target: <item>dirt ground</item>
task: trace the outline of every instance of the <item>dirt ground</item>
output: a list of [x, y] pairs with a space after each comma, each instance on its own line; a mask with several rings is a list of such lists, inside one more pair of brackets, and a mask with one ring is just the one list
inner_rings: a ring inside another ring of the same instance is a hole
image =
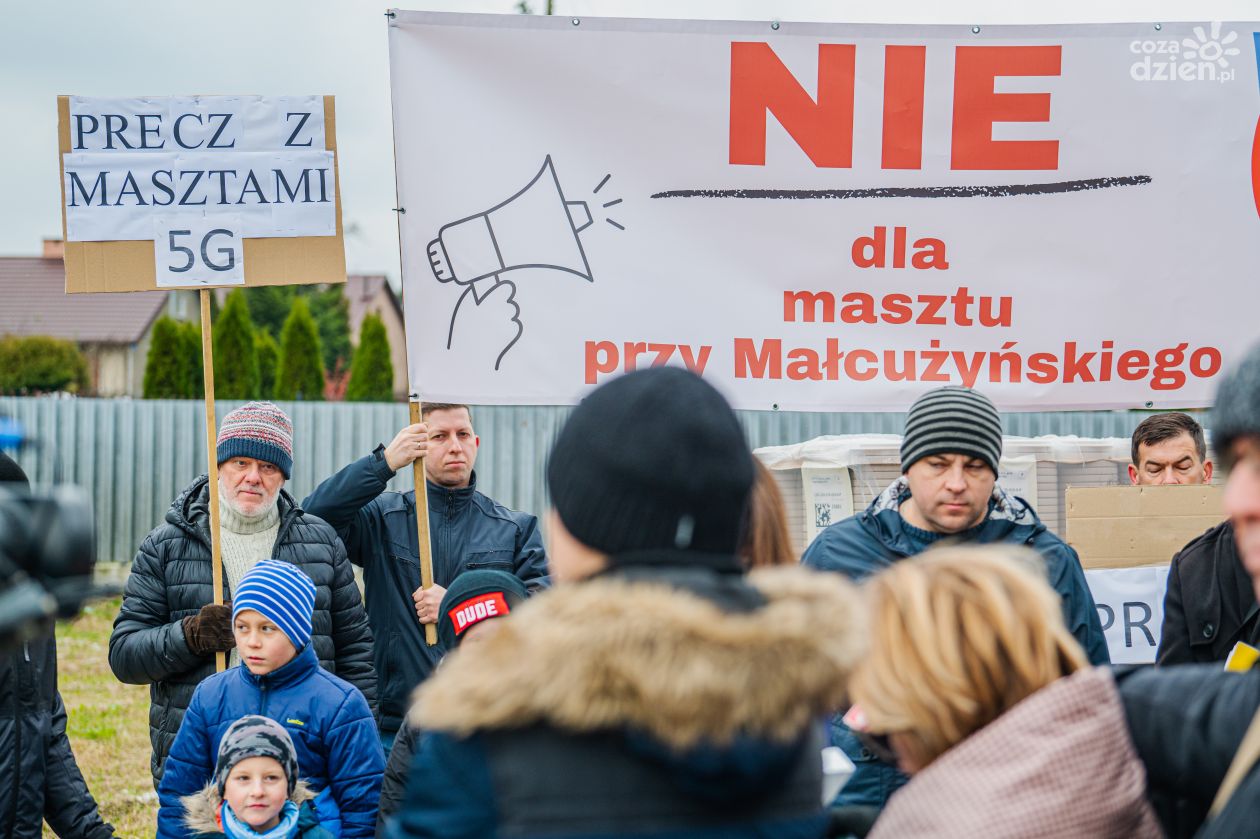
[[[148, 734], [149, 687], [121, 684], [111, 673], [106, 655], [112, 622], [119, 609], [119, 598], [89, 604], [78, 618], [57, 624], [59, 687], [67, 709], [69, 735], [77, 761], [105, 819], [111, 823], [120, 837], [152, 837], [155, 829], [157, 802], [149, 770], [150, 746]], [[45, 826], [44, 837], [55, 837]]]

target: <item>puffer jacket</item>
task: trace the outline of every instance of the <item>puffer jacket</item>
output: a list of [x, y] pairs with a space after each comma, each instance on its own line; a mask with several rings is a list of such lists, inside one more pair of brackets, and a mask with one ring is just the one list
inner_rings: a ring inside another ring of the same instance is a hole
[[9, 839], [40, 839], [44, 820], [61, 839], [107, 839], [114, 835], [113, 827], [103, 821], [74, 758], [66, 732], [67, 715], [57, 688], [56, 644], [51, 630], [0, 657], [0, 835]]
[[[225, 835], [219, 816], [219, 810], [223, 803], [212, 781], [201, 792], [183, 798], [184, 814], [184, 824], [194, 839], [219, 839]], [[314, 803], [316, 795], [304, 781], [299, 780], [289, 798], [300, 808], [295, 830], [288, 839], [335, 839], [335, 834], [320, 824], [320, 819]]]
[[[1097, 610], [1076, 551], [1047, 529], [1027, 503], [995, 486], [986, 518], [978, 526], [950, 538], [979, 544], [1005, 543], [1025, 546], [1036, 550], [1045, 561], [1048, 580], [1061, 598], [1065, 624], [1084, 649], [1092, 664], [1109, 664], [1109, 655]], [[816, 569], [839, 572], [858, 582], [899, 560], [920, 553], [932, 544], [933, 535], [912, 527], [900, 516], [899, 507], [909, 496], [909, 488], [904, 477], [890, 485], [866, 510], [825, 529], [804, 552], [802, 564]], [[856, 770], [835, 801], [838, 806], [883, 806], [890, 796], [905, 783], [906, 777], [895, 768], [879, 761], [856, 738], [838, 716], [831, 721], [831, 739], [855, 764]]]
[[[109, 642], [109, 663], [117, 679], [128, 684], [151, 684], [150, 733], [153, 749], [151, 769], [157, 787], [167, 755], [196, 686], [214, 672], [214, 656], [197, 656], [187, 647], [181, 621], [212, 601], [212, 592], [207, 477], [202, 475], [174, 501], [163, 524], [148, 535], [135, 558]], [[296, 564], [314, 581], [316, 592], [311, 643], [321, 665], [357, 687], [373, 705], [376, 698], [376, 676], [372, 661], [372, 636], [351, 565], [335, 532], [324, 522], [300, 509], [285, 490], [279, 492], [280, 523], [273, 558]], [[224, 598], [230, 601], [231, 593], [224, 577]]]
[[1163, 839], [1159, 824], [1145, 796], [1145, 772], [1126, 729], [1124, 711], [1110, 670], [1094, 668], [1077, 672], [1039, 690], [937, 758], [917, 774], [890, 801], [869, 835], [871, 839], [1025, 839], [1061, 837], [1093, 837], [1100, 839]]
[[321, 822], [339, 818], [341, 836], [347, 839], [373, 836], [384, 758], [374, 721], [364, 697], [355, 687], [321, 668], [309, 644], [288, 663], [266, 675], [256, 676], [243, 664], [212, 676], [197, 687], [171, 751], [159, 789], [158, 838], [186, 837], [182, 799], [202, 789], [212, 776], [220, 739], [234, 721], [250, 713], [268, 717], [285, 727], [293, 740], [301, 778], [317, 793], [329, 788], [335, 811], [320, 809]]
[[755, 571], [748, 580], [703, 569], [620, 569], [593, 579], [540, 593], [515, 611], [486, 642], [454, 651], [421, 690], [410, 720], [424, 729], [401, 811], [386, 832], [392, 838], [492, 839], [501, 836], [799, 838], [824, 836], [829, 822], [821, 804], [822, 716], [842, 704], [849, 671], [863, 652], [861, 603], [845, 581], [794, 567]]
[[[364, 569], [365, 601], [376, 643], [375, 665], [380, 681], [380, 729], [386, 733], [395, 732], [401, 724], [415, 686], [428, 677], [445, 652], [440, 645], [428, 646], [414, 608], [413, 592], [421, 586], [414, 492], [400, 493], [385, 490], [394, 475], [384, 458], [382, 445], [371, 454], [352, 463], [320, 484], [303, 502], [304, 509], [332, 524], [344, 543], [351, 561]], [[507, 509], [476, 490], [475, 471], [467, 488], [449, 489], [427, 482], [434, 582], [445, 588], [464, 570], [495, 569], [513, 573], [532, 590], [547, 584], [546, 559], [536, 516]]]
[[1148, 792], [1168, 839], [1229, 839], [1255, 835], [1260, 821], [1260, 763], [1252, 765], [1220, 814], [1209, 820], [1209, 810], [1246, 731], [1260, 709], [1260, 669], [1241, 673], [1222, 671], [1220, 663], [1179, 665], [1165, 668], [1119, 668], [1116, 675], [1132, 741], [1147, 770]]

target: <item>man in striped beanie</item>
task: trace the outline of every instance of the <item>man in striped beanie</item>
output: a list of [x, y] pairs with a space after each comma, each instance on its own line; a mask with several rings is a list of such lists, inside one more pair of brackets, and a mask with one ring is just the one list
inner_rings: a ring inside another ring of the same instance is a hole
[[[864, 511], [822, 530], [801, 559], [805, 565], [840, 573], [859, 581], [903, 558], [917, 554], [943, 542], [1007, 543], [1030, 546], [1044, 558], [1049, 581], [1061, 597], [1066, 624], [1094, 664], [1108, 663], [1109, 657], [1097, 611], [1076, 552], [1043, 524], [1029, 503], [1004, 491], [997, 483], [1002, 446], [1001, 417], [992, 402], [981, 393], [969, 388], [946, 386], [923, 393], [910, 407], [901, 446], [901, 477], [885, 490]], [[832, 726], [832, 739], [858, 766], [837, 799], [836, 804], [881, 806], [906, 779], [892, 766], [880, 764], [837, 717]]]
[[[319, 663], [354, 685], [374, 704], [377, 682], [372, 659], [372, 635], [346, 551], [333, 528], [322, 519], [304, 512], [284, 487], [293, 470], [293, 429], [283, 409], [270, 402], [250, 402], [228, 413], [222, 420], [215, 448], [220, 469], [216, 486], [204, 475], [194, 480], [173, 503], [162, 524], [149, 534], [135, 558], [110, 643], [110, 665], [122, 682], [153, 685], [153, 775], [158, 782], [180, 719], [198, 683], [214, 672], [216, 652], [230, 652], [229, 665], [240, 663], [242, 654], [233, 635], [233, 603], [239, 604], [245, 575], [262, 562], [273, 558], [299, 570], [317, 592], [312, 634], [310, 614], [299, 648], [309, 641]], [[210, 492], [219, 494], [219, 531], [225, 602], [214, 602], [211, 573]]]

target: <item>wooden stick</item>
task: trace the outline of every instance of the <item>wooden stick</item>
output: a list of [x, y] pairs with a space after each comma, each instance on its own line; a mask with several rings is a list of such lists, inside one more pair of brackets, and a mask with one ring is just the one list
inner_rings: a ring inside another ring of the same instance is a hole
[[[429, 509], [424, 464], [424, 457], [413, 461], [413, 470], [419, 553], [422, 588], [428, 589], [434, 586], [431, 543], [429, 525]], [[410, 401], [410, 423], [415, 424], [421, 422], [422, 408], [420, 401]], [[429, 646], [437, 645], [436, 623], [424, 624], [426, 641]]]
[[[200, 295], [204, 396], [206, 419], [206, 431], [209, 510], [212, 560], [212, 603], [219, 604], [223, 602], [223, 582], [222, 575], [217, 456], [216, 452], [217, 424], [215, 408], [212, 335], [210, 299], [211, 289], [201, 288]], [[227, 654], [218, 650], [215, 655], [216, 673], [226, 670]]]

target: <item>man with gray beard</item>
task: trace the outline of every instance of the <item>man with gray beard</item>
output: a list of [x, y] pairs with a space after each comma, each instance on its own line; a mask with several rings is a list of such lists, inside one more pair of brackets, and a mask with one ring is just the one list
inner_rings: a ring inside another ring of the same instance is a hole
[[[356, 686], [375, 709], [376, 679], [372, 656], [372, 636], [346, 551], [332, 528], [321, 519], [305, 513], [283, 487], [292, 470], [292, 425], [282, 410], [271, 402], [251, 402], [229, 413], [222, 422], [217, 440], [219, 511], [225, 602], [246, 572], [262, 558], [275, 558], [300, 567], [317, 586], [311, 643], [323, 667]], [[197, 684], [214, 672], [214, 653], [230, 650], [236, 663], [230, 606], [212, 602], [208, 477], [203, 474], [179, 495], [166, 515], [165, 522], [148, 535], [135, 558], [109, 644], [109, 663], [119, 681], [151, 685], [150, 731], [153, 748], [151, 767], [156, 788], [169, 750]]]

